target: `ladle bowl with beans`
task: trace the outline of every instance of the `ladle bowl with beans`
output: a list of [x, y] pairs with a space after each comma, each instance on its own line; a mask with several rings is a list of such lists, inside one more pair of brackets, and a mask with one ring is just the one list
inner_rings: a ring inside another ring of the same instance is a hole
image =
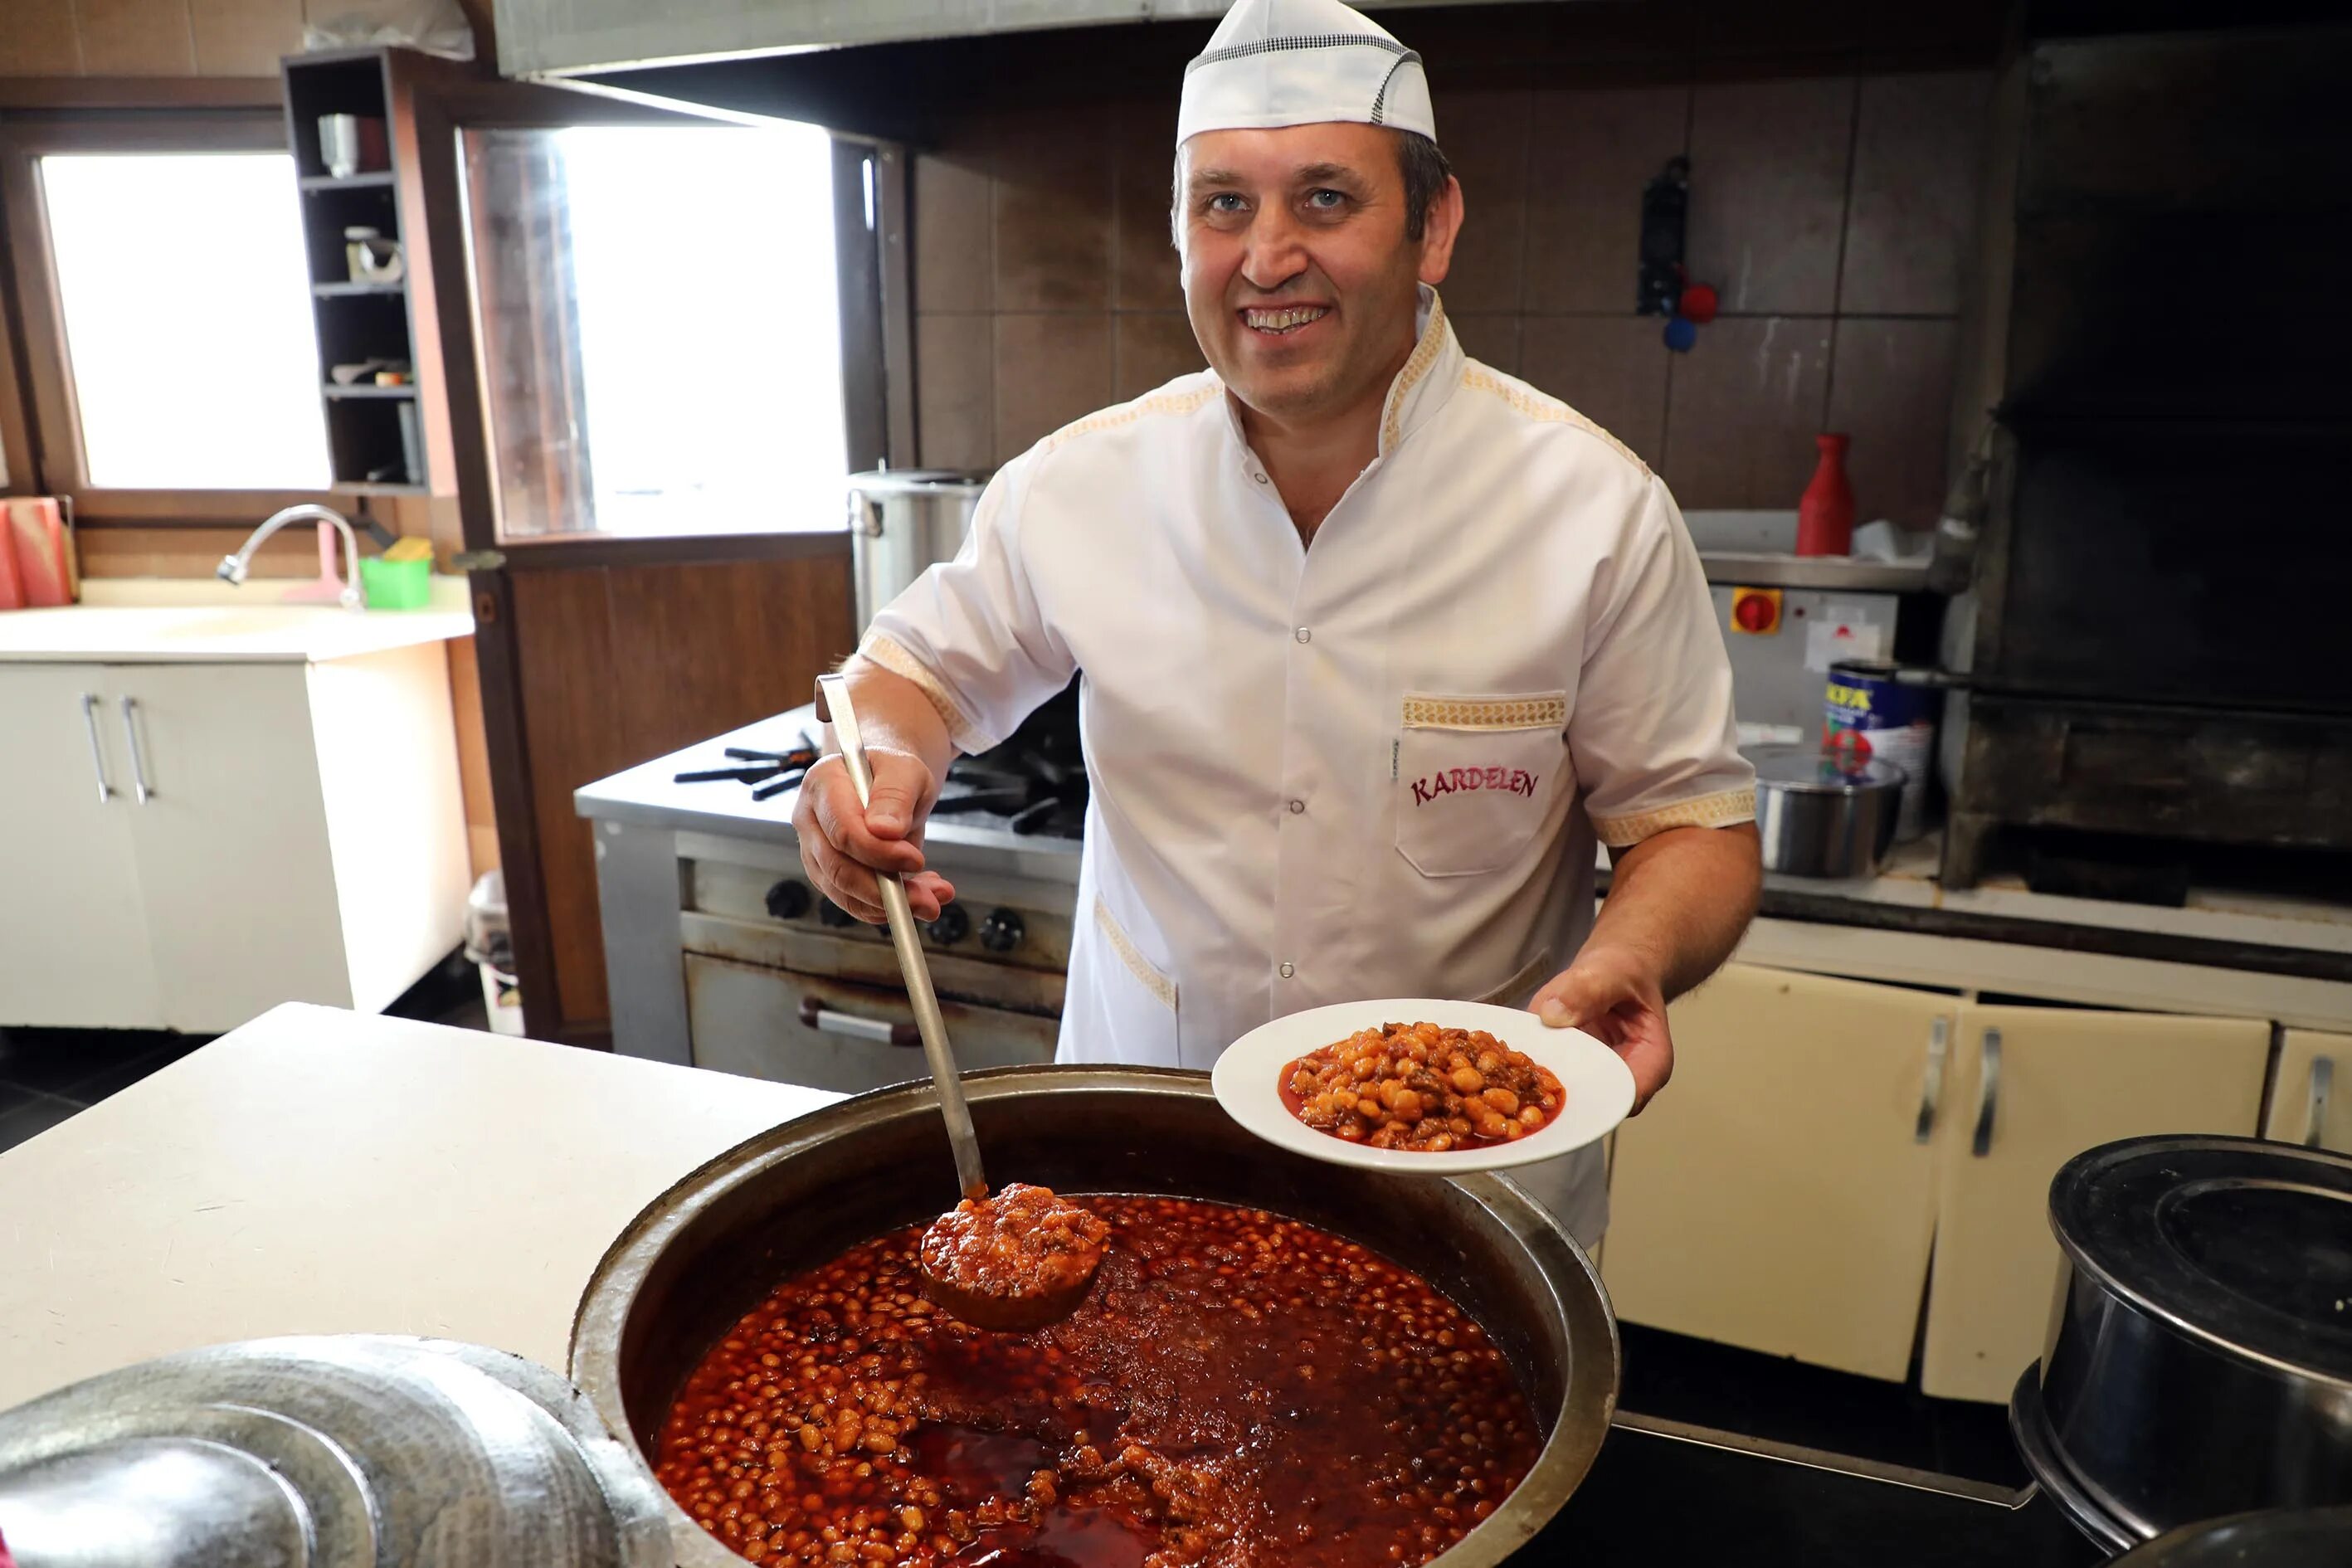
[[992, 1152], [1105, 1224], [1103, 1255], [1093, 1288], [1068, 1320], [1034, 1332], [985, 1333], [955, 1322], [926, 1295], [918, 1252], [929, 1194], [953, 1184], [935, 1113], [919, 1085], [860, 1097], [760, 1135], [688, 1177], [638, 1216], [599, 1265], [576, 1319], [570, 1370], [604, 1420], [668, 1486], [673, 1547], [685, 1568], [758, 1562], [939, 1563], [999, 1552], [1003, 1562], [1224, 1563], [1256, 1557], [1317, 1568], [1422, 1562], [1485, 1568], [1528, 1544], [1588, 1470], [1613, 1408], [1618, 1354], [1614, 1326], [1589, 1261], [1540, 1208], [1491, 1176], [1409, 1180], [1323, 1165], [1254, 1138], [1225, 1117], [1201, 1075], [1126, 1068], [1055, 1067], [973, 1074], [968, 1081], [975, 1123]]

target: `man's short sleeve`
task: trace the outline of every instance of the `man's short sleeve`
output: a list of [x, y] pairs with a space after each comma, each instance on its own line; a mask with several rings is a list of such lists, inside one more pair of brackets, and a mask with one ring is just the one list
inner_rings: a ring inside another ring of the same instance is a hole
[[1027, 714], [1064, 689], [1075, 672], [1075, 659], [1043, 616], [1022, 557], [1020, 517], [1034, 453], [1007, 465], [986, 488], [957, 558], [933, 566], [875, 617], [860, 648], [862, 657], [917, 684], [934, 704], [958, 747], [968, 753], [985, 751], [1012, 732]]
[[1675, 504], [1661, 482], [1652, 479], [1623, 555], [1599, 583], [1568, 737], [1586, 810], [1601, 842], [1622, 849], [1669, 827], [1721, 826], [1753, 820], [1754, 769], [1738, 751], [1729, 664], [1698, 558]]

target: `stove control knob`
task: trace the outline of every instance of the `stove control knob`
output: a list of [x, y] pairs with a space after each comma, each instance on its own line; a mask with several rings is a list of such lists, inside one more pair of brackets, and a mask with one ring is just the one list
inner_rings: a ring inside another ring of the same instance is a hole
[[806, 885], [796, 879], [787, 879], [777, 881], [767, 890], [764, 900], [765, 908], [772, 917], [781, 921], [795, 920], [808, 913], [812, 905], [812, 894]]
[[924, 928], [926, 933], [933, 942], [942, 946], [956, 944], [971, 933], [971, 922], [968, 914], [960, 904], [950, 903], [944, 907], [939, 918], [926, 924]]
[[989, 952], [1000, 953], [1008, 952], [1020, 944], [1025, 936], [1025, 927], [1019, 913], [1010, 910], [1001, 908], [992, 911], [982, 923], [980, 935], [981, 944]]
[[846, 929], [857, 923], [854, 916], [827, 898], [821, 905], [818, 911], [821, 922], [825, 926], [839, 929]]

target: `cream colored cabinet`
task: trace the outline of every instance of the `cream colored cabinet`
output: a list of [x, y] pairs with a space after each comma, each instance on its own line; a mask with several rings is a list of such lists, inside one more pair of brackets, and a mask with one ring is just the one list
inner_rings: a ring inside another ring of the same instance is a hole
[[0, 1026], [164, 1026], [195, 1033], [222, 1033], [289, 999], [379, 1011], [458, 943], [468, 869], [445, 647], [432, 641], [323, 662], [0, 663]]
[[1921, 1362], [1921, 1390], [1933, 1396], [2006, 1402], [2021, 1373], [2042, 1353], [2062, 1262], [2046, 1217], [2051, 1180], [2065, 1161], [2094, 1145], [2138, 1135], [2190, 1132], [2252, 1134], [2257, 1127], [2270, 1040], [2268, 1022], [2025, 1006], [1970, 1006], [1961, 1011], [1937, 1209], [1937, 1231]]
[[166, 1021], [146, 930], [128, 811], [131, 778], [117, 710], [109, 705], [105, 668], [82, 664], [0, 664], [0, 1025], [157, 1027]]
[[2282, 1032], [2272, 1092], [2263, 1121], [2263, 1137], [2352, 1153], [2352, 1036], [2289, 1028]]
[[1671, 1008], [1676, 1064], [1669, 1088], [1616, 1134], [1604, 1278], [1617, 1311], [1624, 1320], [1885, 1379], [1902, 1380], [1909, 1363], [1935, 1227], [1935, 1132], [1946, 1048], [1960, 1004], [1949, 994], [1733, 964]]

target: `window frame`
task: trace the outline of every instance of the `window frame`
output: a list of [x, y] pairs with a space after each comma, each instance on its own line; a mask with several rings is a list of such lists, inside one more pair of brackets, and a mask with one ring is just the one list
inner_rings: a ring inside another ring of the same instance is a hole
[[305, 502], [346, 507], [350, 498], [331, 490], [134, 489], [94, 487], [89, 482], [59, 288], [37, 161], [52, 153], [286, 153], [286, 124], [281, 111], [257, 109], [209, 110], [47, 111], [0, 115], [0, 289], [8, 308], [0, 311], [0, 348], [9, 351], [5, 374], [0, 374], [0, 437], [9, 455], [6, 493], [58, 495], [68, 499], [78, 521], [119, 521], [157, 526], [241, 523], [284, 507]]

